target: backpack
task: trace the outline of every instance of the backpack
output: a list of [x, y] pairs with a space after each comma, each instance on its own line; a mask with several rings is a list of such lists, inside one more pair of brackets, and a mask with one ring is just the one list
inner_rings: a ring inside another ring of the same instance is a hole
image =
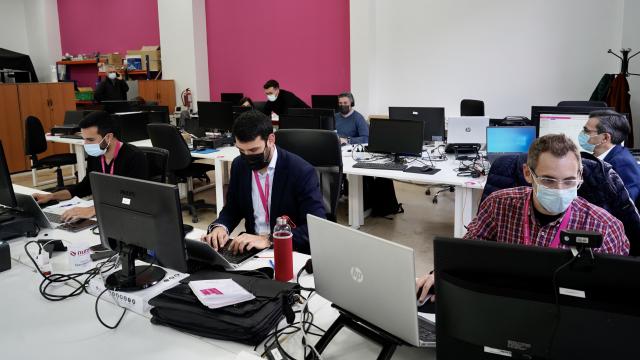
[[364, 209], [371, 208], [371, 217], [386, 217], [400, 213], [405, 213], [402, 204], [398, 202], [395, 191], [393, 180], [387, 178], [371, 177], [363, 177], [363, 183]]

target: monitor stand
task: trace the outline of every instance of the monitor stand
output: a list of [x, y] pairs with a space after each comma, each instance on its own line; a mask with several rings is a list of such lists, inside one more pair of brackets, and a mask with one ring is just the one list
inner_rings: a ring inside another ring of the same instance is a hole
[[166, 274], [165, 270], [152, 264], [140, 266], [135, 266], [136, 253], [139, 249], [138, 247], [122, 244], [121, 245], [120, 257], [122, 265], [121, 270], [114, 272], [108, 276], [105, 283], [105, 287], [110, 290], [119, 291], [135, 291], [145, 289], [154, 285], [161, 281]]

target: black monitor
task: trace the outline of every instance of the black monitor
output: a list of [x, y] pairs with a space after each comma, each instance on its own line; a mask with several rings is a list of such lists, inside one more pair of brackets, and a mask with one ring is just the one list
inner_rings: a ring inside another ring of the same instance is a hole
[[241, 105], [240, 102], [244, 97], [244, 93], [221, 93], [221, 102], [228, 102], [232, 104], [233, 105]]
[[125, 142], [131, 142], [148, 139], [147, 125], [149, 122], [149, 112], [131, 112], [129, 113], [120, 113], [112, 115], [115, 125], [118, 130], [116, 136], [121, 140]]
[[629, 257], [596, 254], [592, 259], [588, 254], [568, 265], [573, 256], [570, 250], [508, 244], [489, 241], [436, 238], [434, 244], [437, 304], [436, 309], [437, 356], [438, 360], [459, 359], [500, 359], [504, 358], [525, 359], [637, 359], [637, 329], [640, 322], [640, 260]]
[[311, 95], [312, 108], [327, 109], [331, 109], [334, 111], [338, 111], [338, 95]]
[[233, 114], [233, 107], [231, 103], [225, 102], [208, 102], [198, 101], [197, 103], [199, 123], [200, 128], [208, 130], [231, 131], [234, 119]]
[[542, 106], [532, 106], [531, 115], [532, 126], [536, 126], [537, 136], [543, 136], [550, 133], [563, 133], [577, 142], [577, 137], [588, 119], [588, 114], [597, 110], [615, 110], [615, 108], [608, 107], [606, 108], [598, 107]]
[[101, 102], [101, 105], [103, 105], [105, 111], [112, 114], [118, 113], [129, 112], [133, 111], [138, 105], [138, 101], [116, 100], [106, 100]]
[[234, 120], [241, 114], [247, 111], [253, 110], [253, 108], [245, 106], [233, 106], [232, 108], [233, 112]]
[[149, 287], [161, 281], [165, 274], [164, 270], [156, 266], [135, 266], [135, 260], [145, 258], [151, 253], [153, 265], [160, 265], [181, 272], [188, 272], [188, 269], [178, 186], [149, 181], [129, 178], [95, 172], [91, 172], [90, 178], [95, 209], [100, 231], [101, 242], [106, 247], [119, 252], [123, 269], [111, 275], [106, 280], [106, 287], [114, 290], [133, 291]]
[[149, 120], [150, 123], [170, 123], [170, 117], [169, 110], [168, 106], [156, 105], [142, 105], [136, 107], [136, 111], [141, 111], [148, 112]]
[[389, 117], [393, 119], [406, 120], [419, 120], [424, 122], [424, 141], [430, 142], [435, 141], [443, 141], [445, 133], [445, 109], [442, 107], [389, 107]]
[[399, 156], [403, 155], [414, 156], [421, 156], [423, 144], [423, 132], [424, 122], [419, 120], [404, 120], [402, 121], [394, 119], [373, 119], [370, 121], [368, 152], [391, 154], [395, 155], [395, 162], [400, 162]]
[[85, 111], [79, 110], [71, 110], [65, 112], [64, 121], [64, 125], [78, 125], [83, 119], [86, 114]]
[[322, 120], [320, 116], [314, 115], [299, 115], [283, 114], [279, 116], [278, 129], [322, 129]]
[[329, 108], [292, 108], [288, 110], [287, 114], [291, 115], [300, 116], [320, 116], [322, 122], [321, 129], [335, 131], [335, 113], [333, 109]]
[[1, 139], [0, 141], [0, 205], [11, 208], [15, 208], [17, 205], [15, 194], [12, 185], [12, 181], [10, 175], [7, 159], [4, 152]]

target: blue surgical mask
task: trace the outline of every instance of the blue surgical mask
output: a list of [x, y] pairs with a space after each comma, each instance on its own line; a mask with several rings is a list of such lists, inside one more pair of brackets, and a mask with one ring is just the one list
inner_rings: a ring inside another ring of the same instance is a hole
[[552, 189], [540, 184], [536, 183], [537, 187], [536, 192], [536, 197], [538, 201], [547, 212], [553, 215], [557, 215], [566, 211], [572, 202], [577, 196], [577, 187], [565, 189]]
[[592, 153], [594, 152], [595, 148], [597, 145], [589, 143], [589, 140], [592, 138], [588, 134], [583, 131], [581, 131], [578, 137], [580, 147], [587, 152]]
[[113, 80], [116, 79], [117, 75], [115, 72], [109, 72], [111, 73], [107, 73], [109, 74], [107, 75], [109, 79]]
[[86, 153], [90, 156], [94, 157], [98, 157], [103, 156], [106, 152], [110, 143], [110, 141], [104, 149], [101, 148], [100, 145], [104, 140], [104, 137], [103, 139], [100, 143], [94, 144], [84, 144], [84, 148]]

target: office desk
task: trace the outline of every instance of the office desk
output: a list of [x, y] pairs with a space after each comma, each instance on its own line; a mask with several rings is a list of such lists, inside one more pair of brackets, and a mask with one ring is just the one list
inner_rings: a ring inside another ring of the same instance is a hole
[[49, 142], [58, 143], [69, 144], [72, 152], [76, 155], [76, 170], [78, 174], [78, 181], [82, 180], [86, 175], [86, 165], [84, 147], [83, 148], [84, 140], [80, 139], [63, 138], [59, 136], [47, 135], [45, 139]]

